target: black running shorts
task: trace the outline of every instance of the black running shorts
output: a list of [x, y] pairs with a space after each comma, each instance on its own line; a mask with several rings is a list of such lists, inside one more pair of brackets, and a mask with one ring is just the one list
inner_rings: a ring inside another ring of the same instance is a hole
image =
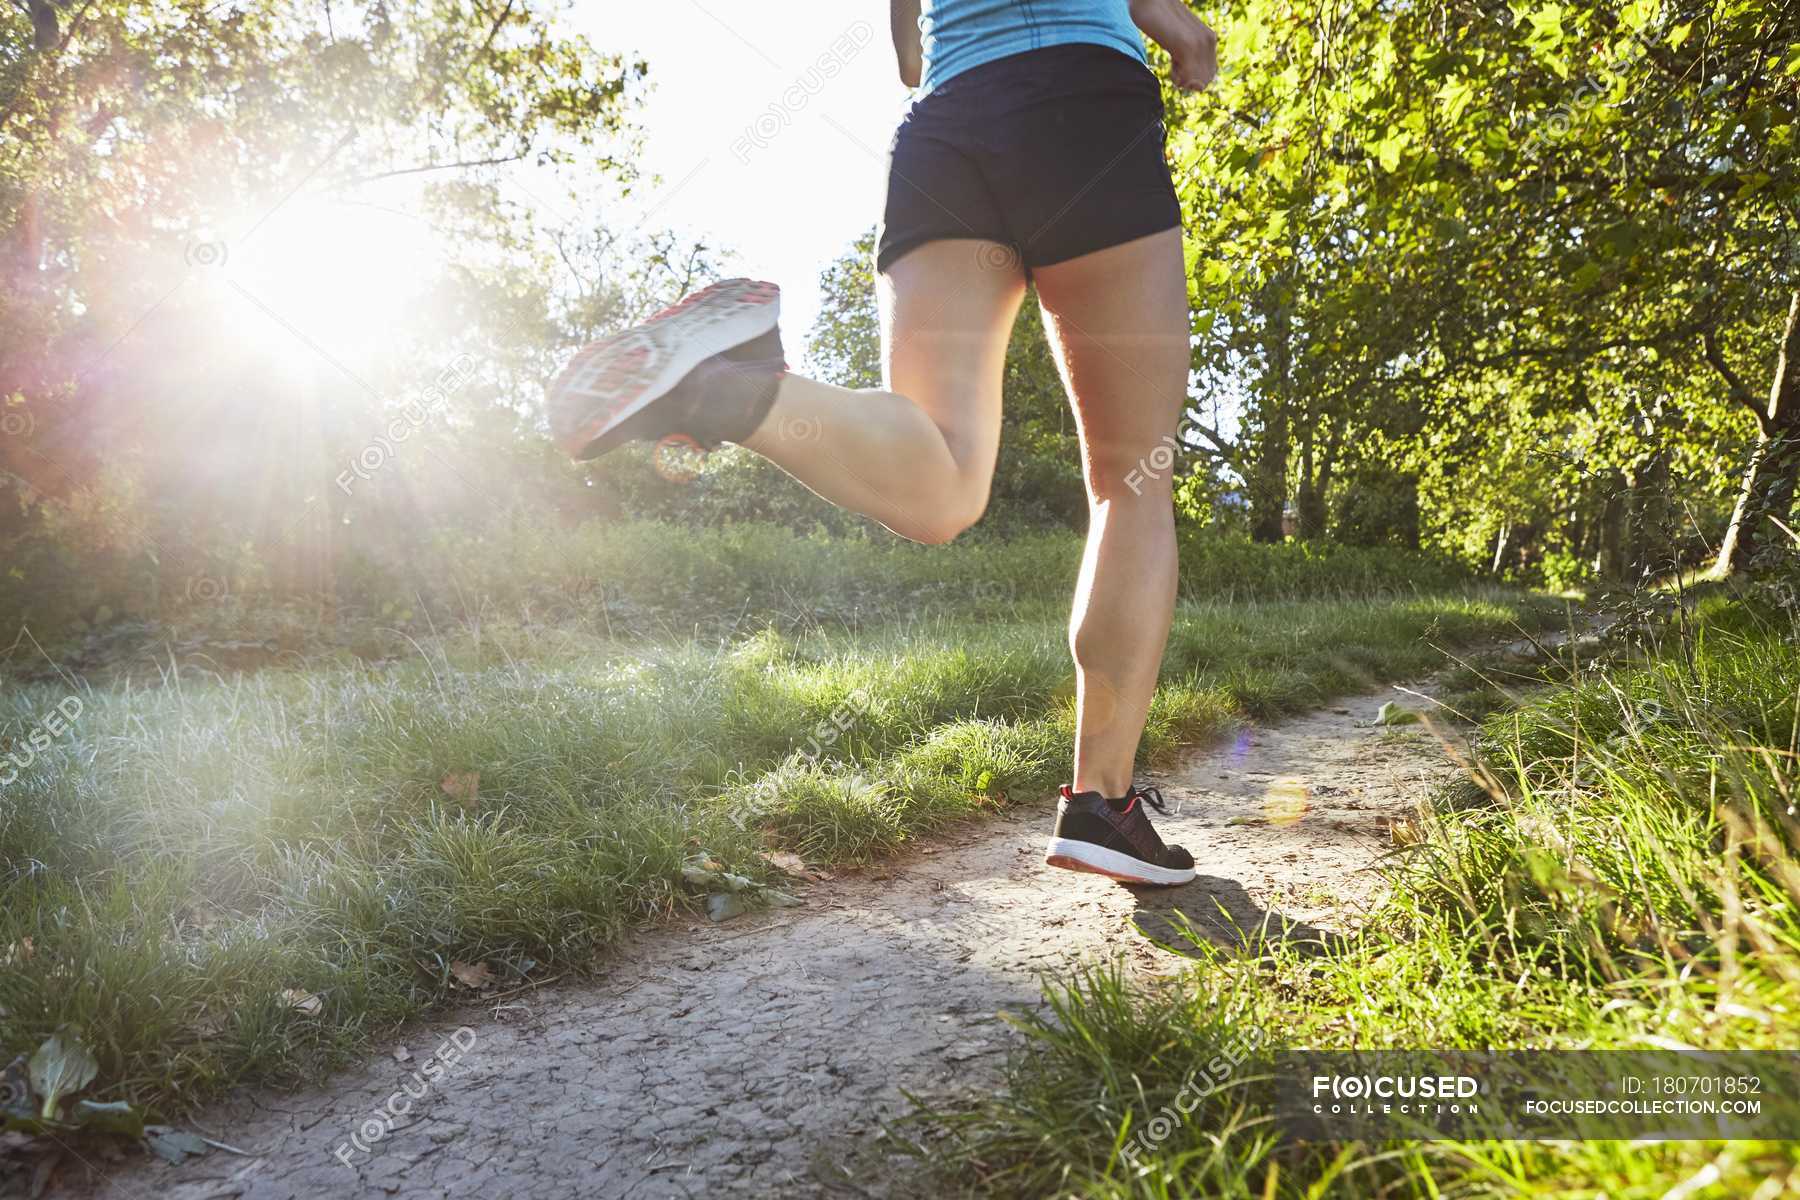
[[1028, 271], [1180, 225], [1180, 212], [1165, 156], [1165, 131], [1159, 83], [1143, 63], [1107, 46], [1080, 43], [1051, 46], [998, 59], [958, 74], [910, 106], [890, 146], [885, 214], [878, 238], [877, 269], [883, 272], [908, 251], [936, 239], [985, 239], [1011, 247]]

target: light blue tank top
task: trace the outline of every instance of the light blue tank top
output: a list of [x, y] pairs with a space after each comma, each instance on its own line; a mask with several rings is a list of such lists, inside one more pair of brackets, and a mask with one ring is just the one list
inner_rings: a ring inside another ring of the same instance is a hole
[[1129, 15], [1129, 0], [922, 0], [920, 18], [924, 66], [919, 96], [923, 96], [952, 77], [978, 65], [1007, 56], [1052, 45], [1086, 43], [1110, 46], [1147, 64], [1142, 37]]

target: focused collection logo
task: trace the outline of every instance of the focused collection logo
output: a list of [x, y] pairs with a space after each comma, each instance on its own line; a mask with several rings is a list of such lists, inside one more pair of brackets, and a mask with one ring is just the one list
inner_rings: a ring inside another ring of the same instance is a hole
[[1311, 1083], [1312, 1112], [1317, 1115], [1468, 1115], [1481, 1112], [1476, 1101], [1483, 1091], [1481, 1082], [1469, 1075], [1330, 1075], [1313, 1075]]

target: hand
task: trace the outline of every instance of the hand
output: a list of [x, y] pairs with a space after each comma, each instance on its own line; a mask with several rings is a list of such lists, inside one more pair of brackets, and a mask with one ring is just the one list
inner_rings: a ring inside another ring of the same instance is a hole
[[1185, 36], [1169, 41], [1158, 40], [1170, 54], [1172, 63], [1171, 80], [1180, 88], [1191, 91], [1203, 91], [1217, 77], [1217, 37], [1213, 30], [1198, 18], [1190, 16], [1190, 27]]
[[1173, 83], [1186, 90], [1199, 91], [1207, 87], [1217, 75], [1216, 49], [1217, 38], [1213, 30], [1190, 11], [1183, 0], [1131, 0], [1130, 10], [1134, 22], [1171, 56]]

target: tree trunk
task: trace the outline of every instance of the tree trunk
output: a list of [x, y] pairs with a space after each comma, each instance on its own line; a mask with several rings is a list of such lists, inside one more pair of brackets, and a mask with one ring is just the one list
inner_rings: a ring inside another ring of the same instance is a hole
[[1303, 417], [1300, 438], [1301, 449], [1295, 502], [1296, 520], [1296, 535], [1303, 540], [1316, 536], [1314, 513], [1317, 502], [1315, 467], [1316, 421]]
[[1284, 525], [1290, 451], [1290, 351], [1291, 323], [1285, 306], [1278, 302], [1268, 312], [1266, 351], [1270, 365], [1270, 386], [1264, 389], [1263, 427], [1253, 476], [1250, 480], [1251, 536], [1258, 543], [1279, 543], [1287, 536]]
[[1341, 439], [1338, 427], [1334, 422], [1315, 473], [1312, 449], [1314, 432], [1311, 428], [1307, 431], [1300, 486], [1296, 501], [1298, 536], [1303, 539], [1317, 539], [1325, 537], [1327, 520], [1327, 499]]
[[1629, 511], [1629, 484], [1622, 473], [1614, 473], [1610, 479], [1598, 523], [1598, 548], [1595, 560], [1596, 574], [1606, 580], [1617, 580], [1625, 574], [1624, 552], [1626, 519]]
[[1250, 482], [1251, 534], [1255, 542], [1280, 543], [1285, 535], [1283, 521], [1285, 509], [1289, 452], [1288, 420], [1285, 408], [1277, 402], [1273, 411], [1265, 414], [1253, 477]]
[[1638, 472], [1632, 489], [1629, 536], [1630, 544], [1629, 565], [1639, 578], [1654, 579], [1667, 574], [1678, 566], [1677, 538], [1669, 520], [1669, 474], [1667, 453], [1659, 450]]
[[1735, 508], [1713, 569], [1715, 577], [1749, 569], [1768, 537], [1785, 538], [1772, 519], [1787, 520], [1795, 496], [1796, 476], [1800, 469], [1800, 290], [1792, 295], [1786, 326], [1766, 409], [1758, 414], [1758, 436], [1742, 478]]

